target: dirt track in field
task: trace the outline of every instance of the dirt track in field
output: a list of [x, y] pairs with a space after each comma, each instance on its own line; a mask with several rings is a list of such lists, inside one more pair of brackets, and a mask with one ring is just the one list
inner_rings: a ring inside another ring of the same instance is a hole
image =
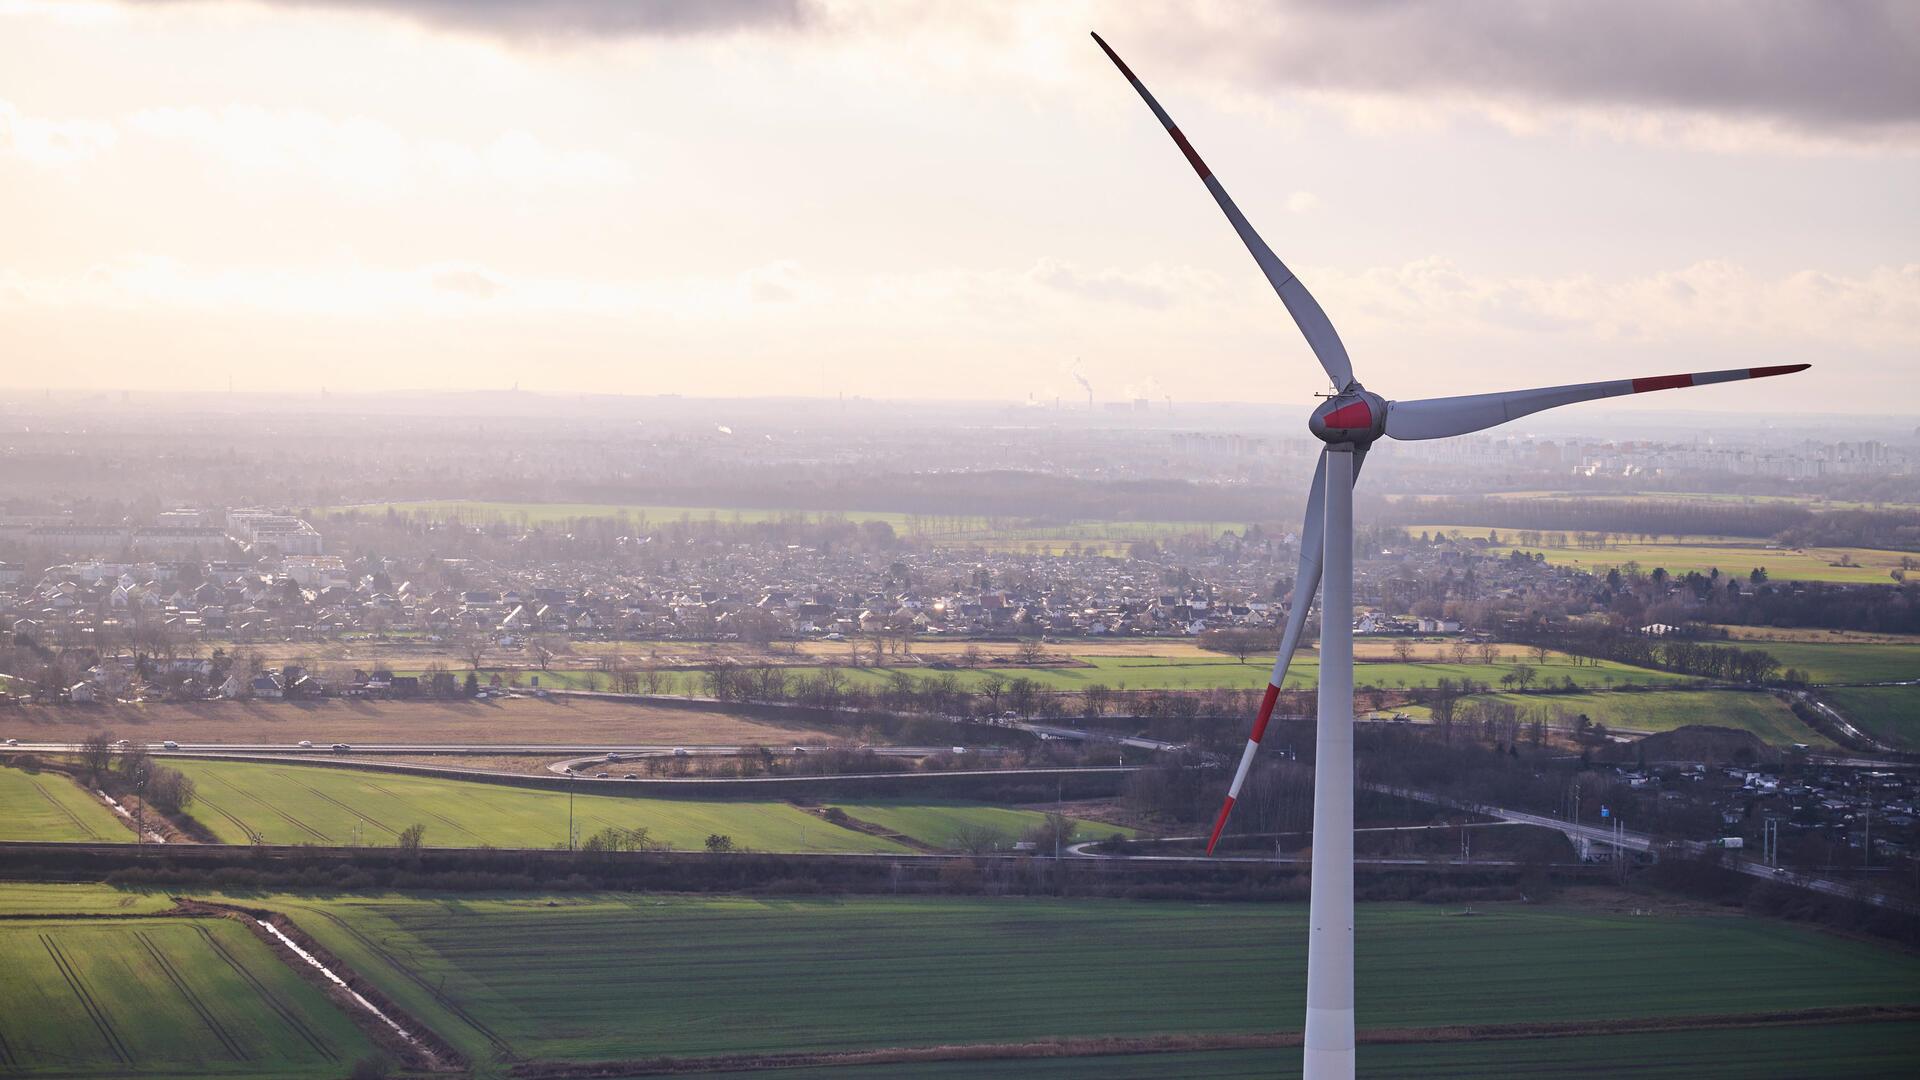
[[[599, 1063], [531, 1062], [514, 1067], [512, 1075], [523, 1080], [560, 1080], [829, 1067], [840, 1068], [916, 1062], [1056, 1058], [1298, 1047], [1304, 1035], [1294, 1031], [1238, 1034], [1073, 1038], [997, 1044], [973, 1044], [850, 1051], [687, 1058], [671, 1057]], [[1908, 1021], [1920, 1018], [1920, 1006], [1847, 1006], [1758, 1013], [1410, 1028], [1380, 1028], [1357, 1031], [1359, 1044], [1413, 1044], [1737, 1028], [1751, 1028], [1851, 1022]]]
[[235, 701], [183, 704], [23, 707], [0, 716], [5, 735], [27, 742], [77, 742], [103, 729], [136, 741], [175, 740], [184, 743], [296, 743], [304, 738], [322, 746], [331, 743], [437, 743], [508, 744], [523, 743], [639, 744], [656, 743], [735, 744], [830, 741], [831, 735], [806, 726], [789, 726], [716, 712], [593, 699], [558, 697], [547, 699], [516, 698], [493, 701], [398, 701], [330, 700], [313, 703]]

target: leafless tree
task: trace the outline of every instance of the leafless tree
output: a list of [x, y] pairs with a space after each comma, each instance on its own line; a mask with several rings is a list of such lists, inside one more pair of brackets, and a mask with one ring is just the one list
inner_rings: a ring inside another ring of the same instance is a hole
[[101, 776], [111, 767], [114, 757], [114, 737], [111, 731], [103, 730], [80, 742], [80, 758], [89, 775], [91, 782], [98, 785]]

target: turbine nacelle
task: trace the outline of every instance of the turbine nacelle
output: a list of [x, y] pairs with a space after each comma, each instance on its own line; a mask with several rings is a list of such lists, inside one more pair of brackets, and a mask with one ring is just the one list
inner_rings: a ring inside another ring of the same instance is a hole
[[1341, 393], [1324, 401], [1311, 415], [1308, 426], [1314, 436], [1330, 444], [1349, 444], [1364, 447], [1382, 436], [1385, 431], [1388, 403], [1378, 395], [1365, 390], [1356, 383]]

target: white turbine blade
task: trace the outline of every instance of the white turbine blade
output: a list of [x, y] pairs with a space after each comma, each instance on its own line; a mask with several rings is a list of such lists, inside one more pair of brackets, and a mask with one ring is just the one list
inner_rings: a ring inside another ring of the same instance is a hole
[[1532, 413], [1564, 405], [1595, 399], [1789, 374], [1808, 369], [1810, 363], [1598, 382], [1514, 391], [1389, 403], [1384, 433], [1398, 440], [1420, 440], [1448, 437], [1486, 429]]
[[[1213, 852], [1243, 785], [1262, 740], [1292, 659], [1296, 651], [1321, 578], [1322, 555], [1324, 548], [1324, 517], [1326, 454], [1323, 450], [1316, 467], [1300, 536], [1300, 555], [1292, 593], [1292, 605], [1265, 693], [1248, 741], [1208, 840], [1207, 853]], [[1364, 456], [1364, 450], [1354, 456], [1355, 481]]]
[[1336, 390], [1346, 390], [1354, 381], [1350, 361], [1339, 336], [1319, 304], [1253, 228], [1214, 175], [1161, 106], [1121, 58], [1095, 33], [1093, 38], [1133, 86], [1181, 150], [1220, 207], [1301, 330]]

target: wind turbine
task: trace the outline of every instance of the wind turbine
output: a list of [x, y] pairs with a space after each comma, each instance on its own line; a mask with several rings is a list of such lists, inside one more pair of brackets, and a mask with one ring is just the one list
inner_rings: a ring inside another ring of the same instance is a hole
[[1324, 582], [1311, 869], [1307, 1003], [1304, 1042], [1305, 1080], [1342, 1080], [1354, 1076], [1353, 849], [1352, 488], [1370, 446], [1383, 435], [1400, 440], [1435, 439], [1480, 431], [1541, 410], [1588, 400], [1787, 374], [1810, 368], [1804, 364], [1660, 376], [1411, 401], [1390, 401], [1364, 388], [1355, 378], [1346, 350], [1327, 315], [1304, 286], [1263, 241], [1173, 121], [1122, 59], [1096, 34], [1092, 36], [1154, 113], [1213, 197], [1293, 317], [1336, 391], [1309, 418], [1308, 429], [1324, 443], [1308, 497], [1291, 608], [1277, 657], [1248, 742], [1208, 840], [1207, 853], [1213, 852], [1264, 734], [1317, 588]]

